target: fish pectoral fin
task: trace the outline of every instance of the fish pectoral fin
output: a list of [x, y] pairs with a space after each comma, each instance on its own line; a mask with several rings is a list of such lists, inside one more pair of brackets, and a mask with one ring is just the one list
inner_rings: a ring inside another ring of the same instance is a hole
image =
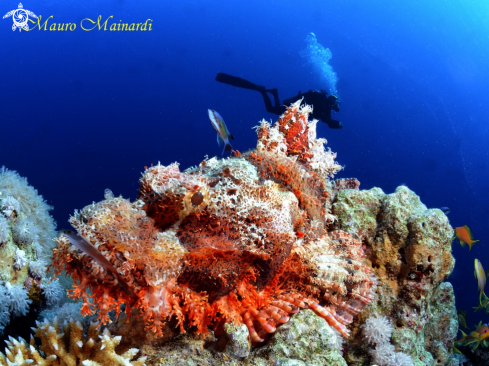
[[229, 134], [229, 138], [233, 140], [234, 140], [234, 136], [231, 134]]
[[224, 142], [220, 135], [218, 133], [217, 136], [217, 142], [220, 147]]

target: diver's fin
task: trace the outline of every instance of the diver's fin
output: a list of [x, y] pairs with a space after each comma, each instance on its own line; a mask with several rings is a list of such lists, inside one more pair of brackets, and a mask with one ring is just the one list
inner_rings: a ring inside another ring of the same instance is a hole
[[226, 151], [231, 151], [232, 149], [232, 147], [230, 143], [228, 141], [227, 144], [226, 142], [223, 150], [222, 155], [223, 156]]
[[265, 91], [265, 87], [255, 84], [244, 79], [227, 74], [223, 73], [218, 73], [215, 80], [226, 84], [246, 89], [256, 90], [257, 91]]

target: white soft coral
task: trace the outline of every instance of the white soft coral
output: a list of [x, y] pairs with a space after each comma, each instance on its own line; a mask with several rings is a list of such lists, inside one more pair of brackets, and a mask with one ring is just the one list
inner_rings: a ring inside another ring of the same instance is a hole
[[375, 346], [368, 351], [372, 358], [372, 362], [379, 366], [414, 366], [413, 362], [410, 356], [401, 352], [395, 352], [395, 346], [390, 343], [390, 339], [394, 330], [393, 326], [385, 316], [375, 316], [371, 315], [366, 321], [364, 325], [362, 325], [364, 338], [370, 344]]
[[22, 269], [27, 263], [26, 253], [25, 251], [18, 248], [17, 247], [14, 262], [14, 267], [18, 270]]
[[33, 301], [29, 299], [27, 290], [23, 286], [11, 285], [8, 281], [5, 286], [7, 290], [8, 296], [7, 300], [9, 304], [9, 309], [13, 316], [17, 316], [26, 315], [29, 309], [29, 305]]
[[368, 343], [377, 345], [388, 342], [392, 335], [394, 329], [388, 319], [384, 316], [375, 317], [371, 315], [366, 321], [364, 325], [362, 325], [364, 337]]
[[43, 291], [44, 297], [45, 295], [47, 305], [50, 306], [58, 305], [62, 299], [64, 294], [64, 290], [62, 286], [59, 281], [60, 280], [54, 279], [52, 279], [43, 285], [41, 287]]

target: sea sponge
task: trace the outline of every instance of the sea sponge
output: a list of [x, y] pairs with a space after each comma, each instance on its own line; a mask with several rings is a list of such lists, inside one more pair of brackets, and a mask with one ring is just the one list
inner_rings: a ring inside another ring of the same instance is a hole
[[363, 330], [364, 337], [368, 343], [372, 344], [377, 345], [385, 343], [389, 341], [392, 335], [394, 329], [389, 320], [384, 316], [380, 316], [378, 317], [374, 316], [370, 316], [362, 326]]

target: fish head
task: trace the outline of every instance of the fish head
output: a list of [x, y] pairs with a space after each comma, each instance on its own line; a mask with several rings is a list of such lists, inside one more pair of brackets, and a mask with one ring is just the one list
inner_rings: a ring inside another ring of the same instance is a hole
[[476, 331], [479, 334], [478, 339], [479, 337], [479, 341], [481, 341], [489, 337], [489, 329], [487, 325], [483, 325], [483, 326], [477, 328]]

